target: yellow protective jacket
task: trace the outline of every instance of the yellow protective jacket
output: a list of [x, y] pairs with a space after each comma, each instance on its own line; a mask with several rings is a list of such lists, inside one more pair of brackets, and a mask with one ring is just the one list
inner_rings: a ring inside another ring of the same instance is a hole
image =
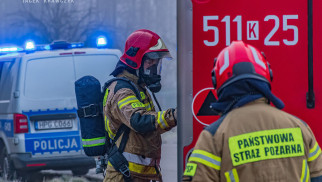
[[[176, 122], [174, 116], [175, 109], [169, 109], [165, 111], [156, 112], [153, 104], [153, 100], [143, 84], [138, 85], [138, 77], [125, 70], [116, 77], [124, 77], [132, 81], [140, 91], [142, 103], [129, 84], [123, 81], [115, 81], [107, 88], [103, 102], [104, 107], [103, 107], [106, 130], [112, 140], [123, 123], [131, 129], [127, 143], [123, 153], [124, 157], [128, 160], [132, 179], [140, 181], [148, 180], [153, 180], [162, 181], [162, 177], [159, 168], [160, 164], [162, 139], [161, 138], [161, 134], [176, 126]], [[106, 176], [104, 181], [123, 181], [121, 173], [115, 171], [115, 169], [109, 164], [106, 171]], [[122, 137], [117, 140], [117, 147], [121, 143]]]
[[308, 125], [299, 119], [287, 113], [270, 106], [264, 98], [260, 98], [239, 108], [234, 109], [203, 130], [200, 135], [193, 151], [189, 158], [183, 177], [183, 181], [208, 182], [208, 181], [223, 182], [249, 182], [253, 181], [264, 182], [297, 182], [322, 181], [322, 161], [321, 150], [311, 130]]

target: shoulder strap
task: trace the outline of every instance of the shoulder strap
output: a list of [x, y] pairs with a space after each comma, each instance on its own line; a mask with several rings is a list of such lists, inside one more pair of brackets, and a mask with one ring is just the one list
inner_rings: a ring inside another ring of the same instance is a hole
[[[101, 102], [97, 104], [91, 104], [78, 109], [77, 112], [77, 113], [80, 118], [83, 117], [95, 117], [100, 115], [103, 114], [103, 102]], [[114, 78], [106, 82], [103, 87], [102, 97], [103, 99], [107, 88], [115, 81], [122, 81], [126, 82], [130, 85], [132, 89], [135, 93], [137, 98], [142, 102], [141, 96], [139, 91], [135, 84], [131, 81], [128, 79], [124, 77], [116, 77], [118, 78]]]
[[104, 97], [107, 88], [115, 81], [124, 81], [128, 83], [129, 83], [132, 88], [132, 89], [136, 95], [138, 99], [142, 102], [140, 92], [136, 85], [130, 80], [124, 77], [118, 77], [114, 78], [106, 82], [103, 87], [103, 95]]
[[114, 145], [118, 139], [122, 134], [123, 133], [124, 133], [119, 147], [119, 150], [122, 154], [123, 152], [129, 136], [130, 128], [128, 127], [124, 124], [122, 124], [118, 130], [114, 139], [114, 140], [112, 141]]

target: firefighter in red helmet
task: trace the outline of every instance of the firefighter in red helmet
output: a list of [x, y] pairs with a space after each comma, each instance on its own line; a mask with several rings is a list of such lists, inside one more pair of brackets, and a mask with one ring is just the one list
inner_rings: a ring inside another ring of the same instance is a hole
[[[118, 79], [105, 88], [105, 93], [103, 103], [106, 130], [110, 138], [116, 141], [117, 150], [121, 153], [116, 155], [115, 152], [108, 152], [112, 155], [118, 156], [114, 159], [109, 159], [109, 163], [107, 167], [104, 182], [129, 181], [162, 181], [162, 177], [160, 171], [161, 145], [161, 134], [168, 131], [177, 125], [176, 114], [176, 109], [171, 108], [164, 111], [156, 111], [151, 97], [147, 89], [148, 88], [153, 94], [160, 91], [161, 87], [161, 77], [162, 59], [167, 58], [171, 58], [169, 51], [160, 37], [155, 33], [149, 30], [142, 29], [133, 32], [126, 41], [124, 53], [121, 57], [115, 69], [111, 74]], [[122, 134], [118, 134], [124, 127], [129, 129]], [[126, 160], [123, 163], [118, 161], [117, 157]], [[126, 138], [127, 142], [122, 141]]]
[[[128, 68], [128, 70], [139, 70], [135, 72], [140, 79], [140, 82], [144, 82], [146, 84], [150, 91], [155, 93], [160, 91], [161, 87], [161, 76], [162, 60], [163, 58], [172, 59], [168, 49], [162, 39], [155, 33], [149, 30], [141, 29], [143, 30], [138, 30], [132, 33], [128, 38], [125, 45], [125, 52], [120, 59], [121, 62], [125, 64]], [[115, 75], [115, 73], [112, 74]]]
[[[284, 106], [283, 102], [271, 93], [271, 83], [273, 76], [271, 68], [264, 55], [254, 47], [241, 41], [235, 41], [229, 46], [223, 49], [215, 60], [215, 64], [212, 74], [212, 81], [218, 95], [218, 100], [209, 106], [220, 115], [220, 118], [202, 131], [194, 148], [188, 160], [182, 181], [264, 181], [270, 182], [273, 181], [322, 181], [322, 161], [321, 150], [309, 126], [303, 121], [281, 110]], [[270, 102], [276, 106], [271, 106]]]

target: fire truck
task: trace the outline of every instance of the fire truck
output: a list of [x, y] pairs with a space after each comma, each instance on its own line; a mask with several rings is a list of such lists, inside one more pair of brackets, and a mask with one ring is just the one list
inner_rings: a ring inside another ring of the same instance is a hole
[[320, 43], [322, 39], [322, 22], [318, 20], [322, 15], [318, 8], [322, 7], [322, 1], [307, 1], [275, 0], [267, 1], [249, 0], [245, 1], [227, 0], [177, 0], [178, 20], [178, 107], [179, 111], [178, 136], [178, 180], [180, 181], [187, 160], [200, 134], [204, 127], [214, 122], [218, 119], [209, 107], [209, 104], [215, 101], [216, 95], [211, 82], [211, 71], [214, 65], [214, 59], [223, 48], [229, 45], [235, 40], [241, 40], [256, 47], [265, 53], [274, 73], [274, 79], [272, 83], [272, 90], [275, 95], [282, 99], [285, 104], [284, 110], [304, 120], [312, 129], [318, 142], [322, 144], [322, 135], [319, 131], [322, 127], [319, 114], [322, 110], [322, 72], [318, 70], [322, 69], [322, 63], [319, 59], [322, 53]]

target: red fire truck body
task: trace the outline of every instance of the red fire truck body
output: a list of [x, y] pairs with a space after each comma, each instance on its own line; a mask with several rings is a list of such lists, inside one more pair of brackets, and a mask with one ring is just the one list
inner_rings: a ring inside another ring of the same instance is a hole
[[212, 87], [211, 74], [215, 58], [221, 50], [235, 40], [241, 40], [254, 46], [265, 53], [267, 59], [271, 65], [274, 77], [272, 84], [272, 92], [286, 103], [284, 111], [291, 113], [306, 122], [312, 129], [319, 143], [322, 143], [322, 126], [320, 116], [322, 109], [322, 83], [322, 63], [321, 59], [322, 55], [322, 44], [322, 22], [318, 20], [322, 15], [322, 11], [317, 10], [322, 6], [322, 1], [307, 1], [275, 0], [267, 1], [249, 0], [245, 1], [231, 0], [177, 0], [178, 14], [178, 98], [179, 118], [180, 122], [178, 128], [178, 176], [180, 180], [187, 159], [204, 127], [214, 122], [218, 119], [209, 108], [209, 104], [215, 100], [216, 94]]

